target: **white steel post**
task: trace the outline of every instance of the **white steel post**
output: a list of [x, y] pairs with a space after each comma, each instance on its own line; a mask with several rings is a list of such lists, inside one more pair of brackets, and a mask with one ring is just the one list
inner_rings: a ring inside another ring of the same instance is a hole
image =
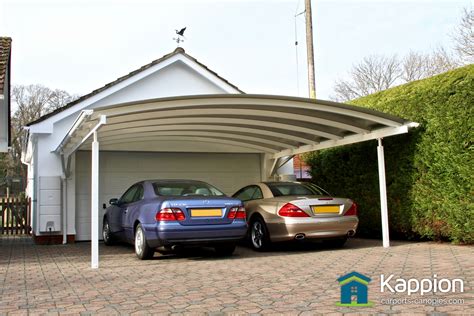
[[99, 193], [99, 143], [97, 139], [97, 131], [94, 131], [93, 135], [92, 150], [92, 156], [91, 179], [91, 268], [96, 270], [99, 266], [99, 248], [98, 239], [99, 229], [98, 225], [99, 215], [99, 201], [98, 197]]
[[384, 153], [384, 149], [382, 144], [382, 140], [380, 137], [378, 140], [377, 154], [378, 158], [379, 186], [380, 194], [381, 213], [382, 227], [383, 248], [384, 247], [386, 248], [390, 246], [389, 236], [388, 213], [387, 201], [386, 182], [385, 172]]

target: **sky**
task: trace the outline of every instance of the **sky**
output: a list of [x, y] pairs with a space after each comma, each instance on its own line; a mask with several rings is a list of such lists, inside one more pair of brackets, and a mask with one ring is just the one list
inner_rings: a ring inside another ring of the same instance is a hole
[[[0, 36], [12, 36], [12, 84], [41, 84], [53, 89], [62, 89], [72, 94], [84, 95], [174, 50], [177, 45], [173, 40], [175, 30], [186, 26], [185, 41], [181, 45], [189, 54], [247, 93], [308, 96], [304, 15], [294, 16], [304, 10], [304, 0], [154, 0], [34, 0], [0, 0]], [[452, 48], [452, 34], [459, 23], [463, 8], [472, 8], [473, 0], [402, 0], [396, 1], [312, 0], [317, 99], [329, 99], [333, 94], [334, 80], [346, 78], [351, 67], [370, 55], [404, 55], [410, 51], [429, 52], [440, 46]], [[299, 44], [295, 48], [295, 39]]]

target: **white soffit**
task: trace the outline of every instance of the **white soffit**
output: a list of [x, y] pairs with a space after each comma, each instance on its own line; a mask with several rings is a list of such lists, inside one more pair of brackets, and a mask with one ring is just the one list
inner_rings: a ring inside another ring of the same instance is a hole
[[124, 150], [129, 143], [134, 150], [149, 151], [170, 151], [195, 152], [202, 148], [205, 153], [211, 143], [214, 149], [222, 145], [223, 152], [229, 152], [229, 146], [235, 148], [235, 152], [266, 153], [276, 158], [406, 133], [410, 128], [418, 126], [416, 122], [411, 122], [398, 117], [365, 108], [327, 101], [293, 97], [249, 94], [235, 95], [205, 95], [164, 98], [116, 105], [82, 112], [59, 146], [53, 150], [68, 155], [78, 149], [90, 149], [90, 140], [86, 140], [92, 129], [99, 129], [98, 138], [103, 150]]

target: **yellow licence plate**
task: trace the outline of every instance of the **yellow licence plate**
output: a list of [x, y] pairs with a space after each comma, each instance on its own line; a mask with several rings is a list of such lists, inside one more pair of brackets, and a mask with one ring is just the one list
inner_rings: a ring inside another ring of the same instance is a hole
[[191, 209], [191, 216], [194, 217], [221, 217], [222, 215], [222, 209], [216, 208], [214, 209]]
[[312, 209], [315, 214], [332, 213], [339, 213], [340, 209], [340, 206], [338, 205], [326, 205], [324, 206], [312, 206]]

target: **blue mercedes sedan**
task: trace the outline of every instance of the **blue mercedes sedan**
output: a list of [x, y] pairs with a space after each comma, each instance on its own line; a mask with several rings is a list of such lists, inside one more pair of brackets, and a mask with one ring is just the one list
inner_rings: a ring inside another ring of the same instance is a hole
[[231, 255], [234, 251], [237, 243], [245, 237], [247, 230], [246, 213], [241, 201], [227, 196], [219, 190], [205, 182], [190, 180], [146, 180], [134, 184], [124, 193], [120, 199], [111, 199], [103, 219], [103, 240], [106, 245], [110, 245], [117, 241], [124, 241], [135, 245], [135, 252], [139, 259], [150, 259], [160, 246], [170, 250], [175, 246], [186, 245], [209, 246], [214, 247], [218, 255]]

